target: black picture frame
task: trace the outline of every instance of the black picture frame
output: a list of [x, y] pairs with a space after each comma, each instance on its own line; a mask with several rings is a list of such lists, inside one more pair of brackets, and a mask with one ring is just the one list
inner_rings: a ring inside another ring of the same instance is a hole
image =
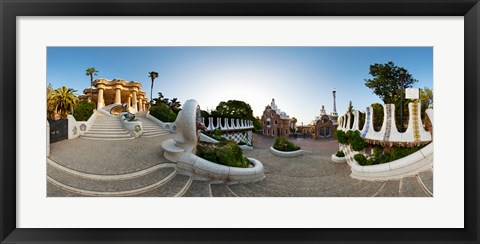
[[[358, 243], [390, 242], [403, 243], [409, 242], [424, 243], [479, 243], [479, 177], [478, 157], [479, 153], [478, 140], [479, 89], [480, 7], [478, 0], [412, 0], [408, 1], [396, 0], [305, 0], [294, 1], [278, 0], [269, 1], [231, 0], [146, 0], [142, 1], [128, 0], [101, 0], [97, 1], [67, 0], [62, 1], [52, 0], [0, 0], [1, 31], [0, 100], [0, 154], [1, 158], [0, 205], [0, 243], [174, 243], [325, 243]], [[17, 100], [16, 92], [16, 16], [174, 16], [375, 16], [464, 16], [465, 52], [465, 139], [464, 143], [465, 173], [465, 217], [465, 228], [455, 229], [26, 229], [16, 228], [16, 134], [17, 130], [16, 109], [11, 102]]]

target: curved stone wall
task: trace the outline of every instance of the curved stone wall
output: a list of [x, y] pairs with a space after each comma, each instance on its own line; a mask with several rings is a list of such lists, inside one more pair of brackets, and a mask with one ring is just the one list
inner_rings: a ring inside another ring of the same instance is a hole
[[[361, 136], [368, 142], [374, 144], [386, 144], [395, 145], [399, 144], [404, 145], [423, 145], [432, 141], [432, 137], [431, 133], [425, 130], [421, 121], [421, 114], [420, 103], [408, 103], [409, 113], [409, 120], [407, 130], [401, 134], [397, 129], [395, 119], [395, 108], [394, 104], [384, 104], [384, 117], [382, 126], [380, 131], [376, 132], [373, 127], [373, 107], [367, 107], [366, 112], [366, 118], [362, 130], [359, 130], [359, 113], [358, 111], [354, 111], [354, 122], [352, 128], [349, 127], [352, 115], [349, 113], [341, 117], [342, 122], [347, 118], [347, 123], [341, 123], [338, 128], [344, 131], [353, 130], [358, 130], [360, 131]], [[427, 109], [427, 114], [432, 122], [433, 120], [433, 109]]]

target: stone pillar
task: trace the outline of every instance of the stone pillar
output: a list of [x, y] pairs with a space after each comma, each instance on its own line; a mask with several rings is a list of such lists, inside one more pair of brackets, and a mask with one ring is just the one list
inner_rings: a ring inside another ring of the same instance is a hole
[[97, 110], [103, 107], [104, 107], [104, 89], [102, 88], [98, 88], [98, 92], [97, 105]]
[[138, 111], [137, 104], [137, 93], [136, 91], [132, 91], [132, 105], [134, 109]]
[[115, 98], [114, 103], [117, 104], [121, 104], [121, 92], [120, 88], [116, 88], [115, 91]]
[[142, 95], [138, 95], [137, 100], [136, 99], [138, 111], [143, 111], [142, 102], [142, 97], [143, 97]]
[[128, 96], [127, 105], [127, 107], [131, 107], [131, 96]]

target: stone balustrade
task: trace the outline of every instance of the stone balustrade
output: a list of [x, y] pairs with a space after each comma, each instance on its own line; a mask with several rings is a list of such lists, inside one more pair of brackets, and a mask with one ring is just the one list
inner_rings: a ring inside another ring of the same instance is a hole
[[[253, 123], [253, 121], [241, 119], [227, 118], [217, 118], [209, 117], [207, 118], [202, 118], [202, 123], [206, 125], [207, 126], [206, 130], [208, 131], [212, 131], [216, 129], [220, 129], [222, 131], [246, 130], [251, 130], [254, 128]], [[204, 122], [208, 121], [208, 123]]]
[[[384, 117], [382, 127], [378, 132], [373, 129], [373, 107], [366, 107], [366, 117], [362, 130], [359, 129], [359, 125], [360, 115], [359, 111], [354, 111], [339, 118], [339, 127], [336, 129], [345, 131], [354, 130], [358, 130], [363, 138], [368, 142], [374, 144], [407, 145], [423, 145], [432, 141], [432, 134], [424, 129], [421, 119], [421, 106], [419, 102], [417, 103], [412, 102], [408, 104], [409, 112], [409, 120], [407, 130], [402, 133], [397, 130], [395, 119], [395, 108], [394, 104], [384, 104]], [[433, 123], [433, 109], [427, 109], [427, 114]], [[353, 117], [353, 125], [350, 127], [352, 118]]]

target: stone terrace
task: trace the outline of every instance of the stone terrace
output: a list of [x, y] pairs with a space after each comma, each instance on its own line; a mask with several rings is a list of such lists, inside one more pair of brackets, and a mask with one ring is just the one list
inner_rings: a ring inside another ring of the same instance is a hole
[[273, 143], [273, 138], [254, 135], [254, 150], [246, 151], [246, 155], [260, 160], [264, 166], [266, 178], [259, 182], [241, 185], [214, 184], [193, 180], [189, 177], [177, 174], [175, 166], [163, 157], [163, 150], [160, 145], [165, 140], [170, 139], [172, 135], [161, 135], [155, 137], [121, 141], [100, 141], [81, 139], [67, 140], [51, 144], [51, 153], [47, 165], [47, 193], [49, 197], [99, 196], [110, 197], [114, 196], [185, 197], [314, 197], [427, 197], [433, 196], [433, 171], [427, 171], [414, 176], [392, 181], [361, 181], [350, 177], [350, 168], [346, 163], [338, 164], [331, 161], [330, 156], [338, 150], [338, 144], [335, 140], [317, 141], [306, 139], [298, 139], [293, 141], [311, 153], [295, 158], [282, 158], [273, 155], [268, 149]]

